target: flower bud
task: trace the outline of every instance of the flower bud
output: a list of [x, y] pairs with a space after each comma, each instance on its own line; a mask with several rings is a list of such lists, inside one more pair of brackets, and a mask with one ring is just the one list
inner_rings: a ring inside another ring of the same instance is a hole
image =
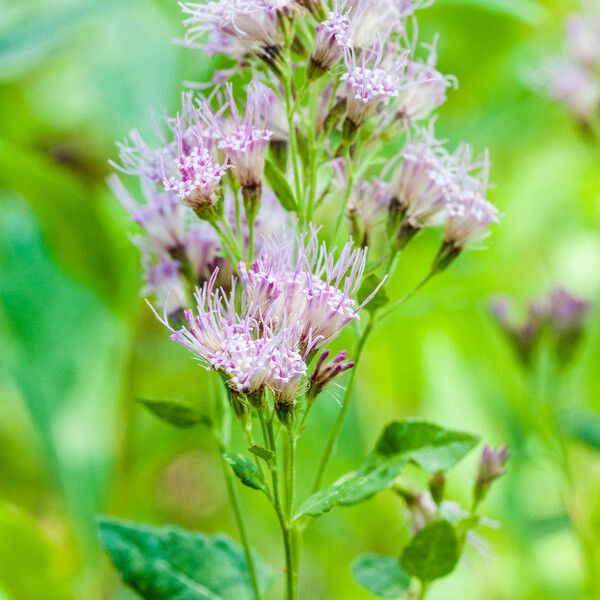
[[505, 466], [509, 457], [508, 448], [504, 446], [498, 449], [494, 449], [486, 445], [483, 450], [473, 494], [474, 498], [474, 505], [477, 506], [485, 497], [494, 481], [505, 474]]

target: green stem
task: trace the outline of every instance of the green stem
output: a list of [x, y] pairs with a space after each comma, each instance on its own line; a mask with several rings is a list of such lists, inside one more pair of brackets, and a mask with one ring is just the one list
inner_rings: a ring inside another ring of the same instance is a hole
[[421, 584], [420, 592], [419, 593], [418, 600], [424, 600], [426, 596], [429, 589], [429, 584], [425, 582], [422, 581]]
[[318, 468], [317, 475], [313, 487], [313, 492], [319, 491], [323, 478], [334, 448], [337, 439], [349, 408], [352, 392], [358, 364], [367, 340], [374, 327], [376, 316], [376, 311], [373, 311], [368, 324], [358, 341], [354, 359], [355, 365], [351, 370], [342, 402], [341, 408], [328, 440]]
[[[250, 545], [247, 531], [241, 509], [239, 497], [230, 467], [224, 458], [229, 442], [230, 429], [224, 426], [224, 422], [221, 423], [220, 431], [216, 428], [216, 424], [220, 417], [217, 413], [223, 409], [227, 410], [229, 406], [228, 400], [217, 390], [214, 391], [220, 396], [214, 400], [220, 401], [221, 406], [213, 405], [213, 417], [212, 421], [213, 425], [210, 430], [219, 448], [220, 459], [230, 503], [233, 511], [248, 568], [248, 572], [250, 581], [254, 594], [256, 600], [261, 600], [261, 595], [256, 572], [256, 568]], [[229, 413], [223, 420], [224, 421], [229, 417]], [[220, 385], [218, 389], [223, 389]]]
[[296, 585], [297, 577], [295, 568], [293, 548], [294, 544], [294, 532], [284, 514], [281, 497], [277, 457], [277, 448], [272, 419], [266, 420], [263, 410], [259, 410], [258, 412], [266, 447], [274, 454], [270, 464], [273, 493], [273, 505], [279, 522], [282, 535], [285, 555], [286, 571], [286, 600], [296, 600], [297, 596], [296, 589]]
[[256, 600], [260, 600], [261, 596], [256, 573], [256, 568], [252, 554], [248, 536], [241, 510], [239, 496], [231, 473], [231, 469], [223, 457], [223, 452], [221, 452], [221, 462], [225, 478], [227, 490], [237, 525], [245, 557], [248, 566], [248, 570], [250, 581]]

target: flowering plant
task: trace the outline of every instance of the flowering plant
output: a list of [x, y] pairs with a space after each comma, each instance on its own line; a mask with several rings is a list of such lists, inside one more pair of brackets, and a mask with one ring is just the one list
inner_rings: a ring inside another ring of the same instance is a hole
[[[222, 384], [209, 412], [170, 400], [144, 402], [159, 417], [180, 428], [205, 424], [219, 447], [242, 547], [221, 535], [210, 537], [173, 528], [151, 529], [108, 519], [100, 521], [101, 538], [126, 582], [145, 598], [264, 598], [275, 574], [251, 549], [233, 477], [262, 494], [273, 508], [283, 536], [286, 599], [298, 598], [301, 535], [310, 522], [335, 507], [359, 503], [387, 489], [399, 490], [398, 478], [410, 462], [431, 473], [437, 506], [398, 560], [377, 563], [380, 577], [364, 576], [372, 566], [358, 560], [353, 571], [358, 582], [382, 596], [381, 578], [393, 578], [398, 594], [426, 593], [431, 581], [449, 573], [458, 561], [468, 532], [480, 522], [475, 510], [507, 460], [506, 451], [485, 450], [475, 488], [473, 510], [448, 516], [442, 509], [442, 476], [477, 444], [477, 437], [419, 421], [396, 421], [388, 425], [364, 463], [326, 487], [324, 479], [351, 400], [357, 365], [375, 326], [435, 276], [447, 269], [463, 250], [485, 238], [500, 214], [486, 198], [489, 164], [487, 153], [477, 158], [466, 143], [449, 152], [435, 134], [431, 116], [455, 81], [436, 69], [436, 42], [418, 45], [415, 13], [430, 2], [405, 0], [340, 0], [331, 5], [323, 0], [213, 0], [205, 4], [183, 3], [186, 45], [230, 57], [231, 68], [217, 72], [203, 94], [183, 93], [180, 111], [157, 130], [158, 144], [150, 145], [136, 131], [120, 147], [119, 171], [137, 177], [146, 202], [139, 204], [116, 175], [109, 184], [143, 231], [134, 240], [142, 252], [146, 284], [143, 291], [172, 340], [187, 348]], [[296, 486], [296, 450], [299, 437], [309, 428], [312, 406], [348, 371], [339, 413], [324, 446], [311, 494], [298, 502]], [[424, 228], [443, 230], [439, 249], [421, 283], [403, 298], [391, 299], [384, 288], [404, 249]], [[355, 349], [332, 355], [329, 344], [351, 323], [358, 335]], [[238, 454], [231, 449], [231, 419], [238, 421], [248, 452]], [[389, 159], [389, 146], [397, 153]]]

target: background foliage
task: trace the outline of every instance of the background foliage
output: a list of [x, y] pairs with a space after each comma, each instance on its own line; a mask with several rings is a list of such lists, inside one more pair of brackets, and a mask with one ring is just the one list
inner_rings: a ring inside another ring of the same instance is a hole
[[[113, 141], [124, 137], [132, 126], [147, 132], [149, 111], [175, 110], [182, 80], [205, 81], [214, 66], [210, 59], [170, 43], [182, 32], [176, 2], [167, 0], [0, 0], [0, 501], [0, 599], [7, 600], [129, 599], [97, 543], [94, 518], [100, 512], [154, 524], [173, 523], [211, 533], [222, 530], [236, 536], [213, 446], [201, 429], [172, 430], [135, 404], [134, 399], [174, 397], [201, 405], [213, 390], [210, 381], [182, 348], [174, 347], [138, 295], [140, 276], [137, 252], [127, 239], [128, 217], [106, 189], [107, 159], [115, 156]], [[556, 281], [592, 299], [600, 296], [600, 149], [581, 134], [563, 109], [528, 89], [530, 72], [546, 52], [557, 52], [563, 17], [578, 6], [568, 0], [440, 0], [419, 18], [424, 41], [440, 31], [440, 71], [457, 75], [460, 84], [440, 113], [438, 132], [453, 141], [470, 140], [477, 149], [490, 146], [495, 187], [489, 195], [505, 215], [484, 252], [469, 252], [375, 333], [361, 366], [355, 398], [330, 477], [354, 467], [370, 449], [383, 424], [394, 418], [418, 415], [451, 428], [475, 432], [491, 444], [508, 443], [513, 456], [507, 478], [493, 491], [486, 511], [503, 525], [489, 532], [494, 558], [475, 556], [431, 590], [431, 598], [554, 599], [583, 597], [580, 553], [561, 507], [555, 466], [543, 458], [519, 418], [529, 396], [519, 366], [488, 315], [489, 295], [503, 291], [522, 299], [540, 293]], [[341, 509], [321, 519], [307, 534], [301, 597], [368, 598], [350, 577], [350, 562], [360, 553], [395, 554], [407, 538], [400, 502], [388, 493], [362, 506]], [[569, 370], [562, 401], [575, 410], [598, 410], [600, 317], [596, 310], [575, 365]], [[587, 422], [587, 442], [572, 449], [579, 492], [594, 509], [589, 526], [600, 530], [600, 432]], [[412, 287], [425, 270], [439, 241], [432, 232], [410, 245], [393, 283], [397, 294]], [[253, 504], [255, 544], [270, 564], [279, 564], [278, 536], [266, 505], [249, 490], [241, 490]], [[336, 412], [336, 394], [316, 406], [312, 432], [300, 445], [301, 473], [312, 465]], [[460, 502], [478, 457], [474, 454], [454, 471], [451, 493]], [[340, 348], [351, 343], [349, 335], [337, 341]]]

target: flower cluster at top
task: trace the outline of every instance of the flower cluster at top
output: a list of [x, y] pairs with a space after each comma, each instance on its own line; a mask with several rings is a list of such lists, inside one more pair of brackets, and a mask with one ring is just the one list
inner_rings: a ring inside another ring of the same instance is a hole
[[510, 300], [503, 296], [495, 298], [492, 303], [492, 311], [496, 320], [511, 342], [523, 363], [529, 365], [535, 357], [536, 352], [542, 342], [547, 341], [552, 343], [561, 362], [566, 364], [572, 358], [585, 327], [587, 318], [593, 307], [590, 301], [574, 296], [562, 287], [554, 287], [545, 297], [530, 301], [527, 306], [526, 318], [520, 321], [514, 316]]
[[353, 298], [361, 281], [365, 266], [366, 250], [352, 249], [352, 243], [345, 244], [337, 260], [317, 238], [317, 231], [313, 229], [310, 233], [288, 239], [276, 237], [269, 241], [258, 259], [249, 266], [239, 264], [240, 297], [236, 293], [235, 281], [228, 292], [215, 285], [218, 269], [195, 295], [196, 311], [186, 310], [184, 314], [187, 325], [178, 330], [171, 328], [166, 313], [162, 321], [172, 332], [172, 339], [188, 348], [198, 356], [204, 366], [220, 373], [233, 393], [256, 402], [267, 388], [273, 393], [277, 407], [284, 412], [305, 391], [318, 392], [337, 375], [352, 366], [341, 353], [324, 366], [330, 352], [323, 352], [313, 372], [312, 377], [308, 377], [308, 365], [319, 350], [333, 339], [347, 324], [356, 319], [361, 308]]
[[[437, 69], [437, 38], [422, 44], [417, 39], [416, 13], [432, 3], [426, 0], [211, 0], [201, 3], [182, 2], [185, 45], [207, 53], [225, 55], [230, 63], [207, 83], [196, 86], [204, 93], [184, 92], [180, 110], [156, 129], [155, 145], [134, 131], [120, 147], [119, 171], [137, 178], [145, 201], [138, 204], [122, 180], [113, 175], [111, 186], [142, 231], [134, 239], [142, 253], [146, 284], [143, 291], [166, 316], [165, 323], [175, 323], [174, 316], [187, 325], [172, 337], [190, 348], [206, 366], [219, 372], [233, 391], [249, 395], [269, 388], [283, 405], [303, 390], [313, 398], [331, 379], [352, 366], [343, 352], [330, 359], [325, 345], [356, 317], [359, 301], [371, 296], [390, 273], [400, 252], [421, 230], [443, 228], [438, 254], [433, 257], [430, 275], [444, 271], [463, 249], [485, 238], [500, 213], [487, 199], [489, 164], [487, 154], [477, 157], [465, 143], [450, 151], [434, 134], [434, 114], [457, 82]], [[310, 376], [307, 367], [319, 350], [321, 354]], [[395, 148], [395, 157], [389, 161], [389, 147]], [[196, 301], [196, 314], [188, 309]]]
[[562, 57], [554, 59], [545, 65], [545, 85], [550, 95], [566, 105], [578, 121], [586, 128], [591, 127], [597, 119], [600, 108], [600, 12], [596, 10], [573, 14], [566, 20], [566, 49]]

